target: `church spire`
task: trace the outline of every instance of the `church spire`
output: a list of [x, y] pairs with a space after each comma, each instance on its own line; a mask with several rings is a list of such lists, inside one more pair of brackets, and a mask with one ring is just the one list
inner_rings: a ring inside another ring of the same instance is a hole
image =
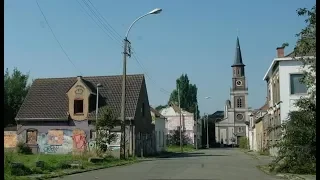
[[240, 48], [239, 38], [237, 36], [236, 48], [235, 57], [234, 64], [230, 67], [239, 66], [245, 66], [242, 61], [241, 49]]

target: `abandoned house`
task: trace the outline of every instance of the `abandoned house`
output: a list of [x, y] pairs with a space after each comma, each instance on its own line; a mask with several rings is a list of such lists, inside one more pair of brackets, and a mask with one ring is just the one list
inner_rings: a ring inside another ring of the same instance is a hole
[[[17, 127], [17, 137], [18, 141], [27, 143], [34, 153], [68, 153], [89, 150], [95, 147], [95, 137], [96, 105], [98, 100], [98, 119], [103, 115], [106, 108], [110, 108], [114, 116], [120, 120], [121, 100], [122, 78], [121, 74], [114, 76], [104, 76], [53, 78], [36, 79], [33, 83], [16, 117]], [[136, 75], [127, 75], [126, 104], [126, 152], [132, 155], [140, 153], [141, 148], [137, 148], [142, 142], [135, 137], [150, 134], [155, 130], [152, 122], [146, 85], [144, 75], [138, 74]], [[117, 140], [109, 145], [117, 155], [120, 151], [120, 125], [111, 130], [118, 134]]]

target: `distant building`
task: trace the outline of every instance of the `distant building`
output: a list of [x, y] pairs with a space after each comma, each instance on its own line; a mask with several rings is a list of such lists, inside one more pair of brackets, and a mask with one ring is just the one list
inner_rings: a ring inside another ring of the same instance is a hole
[[152, 122], [155, 126], [155, 128], [156, 150], [157, 152], [161, 152], [165, 151], [167, 146], [166, 141], [167, 134], [166, 123], [167, 119], [163, 116], [156, 110], [154, 108], [150, 107], [151, 112]]
[[246, 126], [245, 122], [248, 121], [248, 114], [249, 110], [248, 105], [248, 89], [246, 81], [245, 70], [245, 66], [243, 63], [241, 51], [240, 47], [239, 38], [237, 38], [236, 47], [235, 59], [233, 65], [231, 66], [233, 74], [232, 79], [232, 87], [230, 90], [230, 100], [226, 101], [224, 113], [224, 117], [221, 121], [216, 123], [216, 142], [218, 142], [229, 145], [232, 144], [239, 144], [239, 137], [246, 137]]
[[194, 118], [194, 114], [181, 109], [176, 105], [172, 102], [169, 106], [160, 110], [161, 115], [162, 115], [167, 118], [166, 125], [167, 133], [169, 134], [180, 128], [180, 112], [181, 114], [181, 127], [184, 132], [184, 134], [188, 137], [189, 141], [189, 144], [191, 144], [195, 145], [195, 136], [196, 126]]

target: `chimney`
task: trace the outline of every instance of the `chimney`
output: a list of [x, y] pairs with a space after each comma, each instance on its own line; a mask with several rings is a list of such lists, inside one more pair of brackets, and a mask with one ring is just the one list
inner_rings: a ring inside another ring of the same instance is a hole
[[284, 57], [284, 47], [278, 47], [277, 50], [277, 57], [280, 58]]
[[77, 79], [78, 81], [82, 79], [82, 76], [77, 76]]

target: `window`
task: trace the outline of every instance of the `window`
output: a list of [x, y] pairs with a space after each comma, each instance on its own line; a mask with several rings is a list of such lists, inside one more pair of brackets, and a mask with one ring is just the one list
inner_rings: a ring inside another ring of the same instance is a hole
[[237, 73], [239, 76], [240, 72], [240, 69], [237, 69]]
[[74, 100], [74, 114], [82, 114], [83, 112], [83, 100]]
[[300, 82], [300, 80], [303, 76], [303, 74], [290, 74], [290, 88], [291, 94], [298, 94], [307, 93], [307, 89], [306, 85]]
[[237, 108], [242, 108], [242, 98], [238, 98], [237, 101]]
[[238, 133], [244, 132], [244, 131], [243, 127], [238, 127]]
[[142, 103], [141, 111], [143, 118], [145, 115], [145, 103]]
[[28, 131], [27, 129], [27, 133], [26, 142], [28, 144], [37, 144], [37, 130], [33, 129], [29, 129]]

